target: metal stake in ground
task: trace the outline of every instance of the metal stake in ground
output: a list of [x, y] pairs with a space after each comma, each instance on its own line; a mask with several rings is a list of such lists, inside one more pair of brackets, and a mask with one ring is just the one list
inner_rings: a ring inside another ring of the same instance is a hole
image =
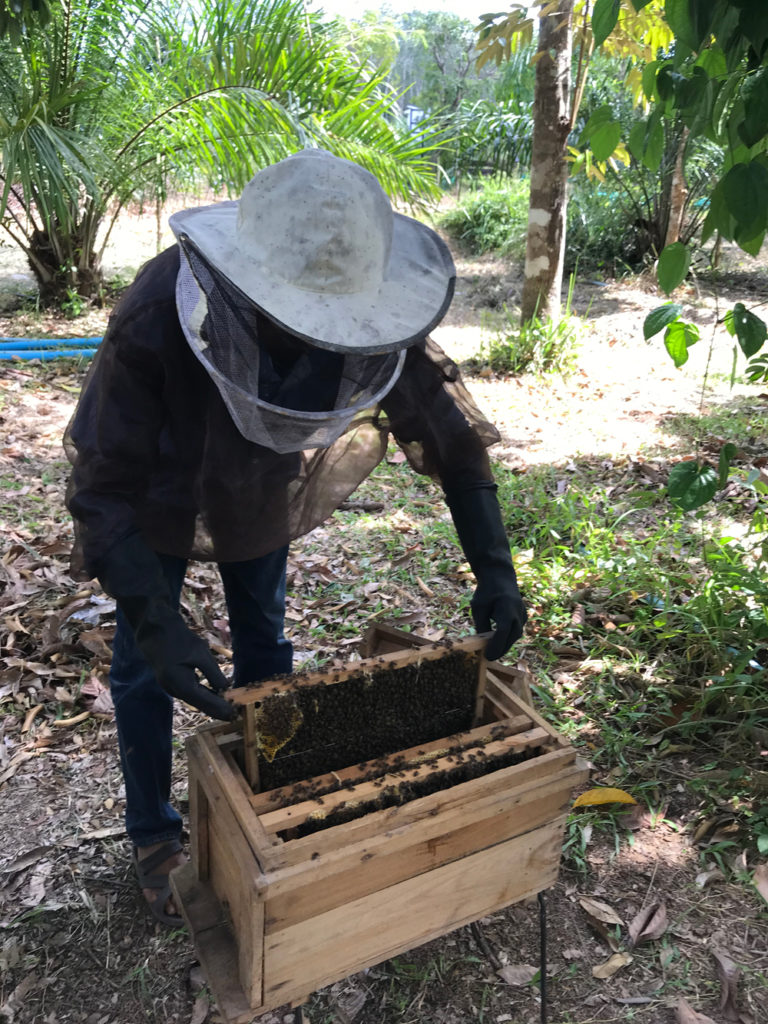
[[539, 912], [540, 940], [540, 984], [541, 1006], [541, 1024], [547, 1024], [547, 933], [546, 900], [544, 891], [538, 892]]

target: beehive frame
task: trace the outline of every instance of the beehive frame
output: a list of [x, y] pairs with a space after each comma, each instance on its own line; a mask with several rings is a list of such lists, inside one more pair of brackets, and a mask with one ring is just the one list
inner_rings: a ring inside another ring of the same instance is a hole
[[[447, 749], [459, 742], [473, 751], [477, 744], [521, 752], [527, 759], [447, 788], [294, 839], [292, 829], [306, 821], [317, 801], [294, 797], [289, 786], [278, 795], [255, 791], [246, 774], [254, 765], [248, 716], [259, 691], [238, 691], [233, 698], [245, 709], [243, 729], [217, 725], [206, 727], [188, 740], [191, 862], [172, 874], [172, 884], [221, 1013], [231, 1022], [243, 1022], [277, 1007], [304, 1003], [310, 992], [548, 888], [556, 881], [567, 809], [574, 786], [585, 778], [572, 749], [519, 695], [529, 696], [527, 670], [479, 660], [478, 707], [480, 724], [461, 735], [392, 755], [392, 775], [414, 770], [414, 753], [441, 767]], [[391, 627], [377, 626], [363, 643], [363, 657], [399, 664], [440, 656], [445, 649]], [[355, 780], [356, 765], [332, 774], [348, 787], [327, 798], [324, 806], [370, 796], [374, 782]], [[468, 651], [483, 646], [482, 637], [459, 642]]]

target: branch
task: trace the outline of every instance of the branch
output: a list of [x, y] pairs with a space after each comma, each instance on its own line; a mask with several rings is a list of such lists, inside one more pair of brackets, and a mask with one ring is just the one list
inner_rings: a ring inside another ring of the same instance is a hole
[[[118, 152], [115, 159], [119, 160], [132, 145], [157, 123], [172, 113], [197, 100], [220, 93], [239, 90], [244, 91], [250, 88], [242, 85], [218, 86], [203, 90], [191, 96], [186, 97], [166, 108], [145, 124], [132, 136]], [[262, 93], [258, 90], [252, 90], [261, 98], [276, 103], [277, 97]], [[285, 111], [286, 116], [290, 120], [289, 114]]]
[[574, 86], [569, 132], [573, 130], [585, 89], [589, 65], [594, 51], [594, 37], [588, 29], [589, 4], [587, 0], [584, 9], [584, 17], [577, 70]]

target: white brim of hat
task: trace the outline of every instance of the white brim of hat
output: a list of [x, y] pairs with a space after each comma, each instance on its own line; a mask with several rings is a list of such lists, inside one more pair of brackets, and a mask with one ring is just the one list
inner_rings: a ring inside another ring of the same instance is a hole
[[169, 222], [176, 237], [188, 236], [206, 258], [272, 320], [292, 334], [320, 347], [339, 352], [384, 353], [401, 349], [424, 337], [442, 320], [452, 300], [455, 283], [455, 268], [448, 248], [436, 233], [418, 221], [400, 214], [394, 214], [392, 248], [383, 283], [376, 291], [348, 294], [320, 293], [300, 288], [272, 276], [269, 268], [251, 253], [240, 250], [237, 239], [238, 202], [231, 201], [182, 211], [172, 215]]

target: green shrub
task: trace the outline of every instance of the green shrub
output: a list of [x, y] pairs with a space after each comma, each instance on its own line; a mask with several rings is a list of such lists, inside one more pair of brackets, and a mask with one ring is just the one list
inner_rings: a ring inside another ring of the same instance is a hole
[[482, 343], [476, 357], [468, 362], [473, 366], [487, 366], [496, 373], [515, 375], [526, 373], [555, 373], [566, 374], [574, 369], [582, 323], [572, 315], [572, 299], [575, 279], [572, 274], [564, 313], [559, 321], [543, 320], [536, 317], [521, 326], [519, 310], [503, 306], [504, 323], [496, 331], [490, 341]]
[[487, 183], [469, 191], [448, 211], [439, 218], [439, 226], [465, 245], [471, 253], [479, 255], [489, 251], [524, 259], [525, 240], [528, 212], [528, 183], [525, 179], [513, 178], [504, 184]]
[[555, 324], [548, 320], [542, 321], [536, 318], [523, 325], [519, 324], [519, 311], [510, 309], [505, 305], [503, 310], [507, 323], [506, 329], [502, 329], [488, 342], [481, 345], [476, 361], [499, 374], [519, 375], [526, 372], [538, 374], [555, 372], [565, 374], [573, 369], [577, 350], [578, 326], [574, 318], [564, 318]]
[[628, 209], [617, 186], [609, 180], [603, 183], [588, 179], [584, 174], [570, 179], [565, 258], [565, 270], [569, 273], [578, 267], [579, 271], [599, 272], [611, 277], [621, 276], [631, 270], [640, 269], [651, 242], [647, 227], [633, 209]]

